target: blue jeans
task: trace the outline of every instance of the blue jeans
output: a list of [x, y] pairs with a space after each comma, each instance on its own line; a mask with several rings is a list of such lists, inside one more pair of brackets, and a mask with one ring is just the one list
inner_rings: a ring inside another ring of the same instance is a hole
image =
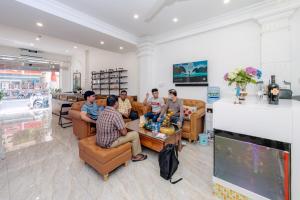
[[153, 113], [153, 112], [149, 112], [144, 115], [145, 118], [152, 119], [153, 122], [157, 122], [158, 117], [159, 119], [160, 113], [156, 114]]
[[[178, 116], [173, 116], [170, 118], [170, 122], [176, 124], [179, 122], [180, 117]], [[183, 119], [181, 126], [183, 126], [184, 121]]]

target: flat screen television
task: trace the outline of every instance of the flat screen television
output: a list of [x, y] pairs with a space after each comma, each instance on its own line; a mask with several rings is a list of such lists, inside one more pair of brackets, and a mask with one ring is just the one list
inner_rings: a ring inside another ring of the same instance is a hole
[[173, 66], [173, 83], [207, 83], [208, 81], [208, 77], [207, 79], [208, 74], [207, 71], [208, 61], [206, 60], [204, 61], [199, 61], [187, 63], [175, 64]]

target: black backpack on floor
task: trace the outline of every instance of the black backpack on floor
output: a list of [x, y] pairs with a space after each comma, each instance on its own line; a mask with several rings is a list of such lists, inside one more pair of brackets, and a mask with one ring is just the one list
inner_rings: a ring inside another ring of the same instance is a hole
[[175, 172], [177, 169], [179, 164], [178, 155], [178, 150], [176, 145], [172, 144], [167, 144], [159, 154], [159, 160], [160, 172], [160, 176], [167, 180], [171, 180], [170, 181], [173, 185], [182, 180], [182, 178], [179, 179], [173, 182], [171, 181], [172, 177]]

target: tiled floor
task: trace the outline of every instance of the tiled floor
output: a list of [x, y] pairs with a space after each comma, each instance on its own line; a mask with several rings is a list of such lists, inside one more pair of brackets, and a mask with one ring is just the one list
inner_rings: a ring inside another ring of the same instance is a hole
[[48, 200], [52, 199], [63, 200], [87, 200], [91, 199], [114, 200], [122, 199], [135, 200], [147, 199], [152, 200], [160, 199], [169, 200], [182, 199], [213, 200], [211, 181], [212, 173], [212, 146], [204, 147], [197, 144], [188, 144], [179, 155], [180, 165], [174, 177], [183, 177], [182, 181], [174, 185], [163, 179], [159, 176], [158, 158], [158, 154], [144, 148], [144, 152], [148, 154], [148, 158], [146, 161], [134, 163], [130, 162], [128, 167], [123, 166], [114, 171], [110, 176], [108, 182], [103, 182], [102, 176], [81, 161], [78, 156], [77, 140], [72, 133], [72, 128], [61, 129], [57, 124], [58, 118], [46, 112], [30, 113], [20, 115], [23, 120], [16, 120], [19, 116], [7, 116], [1, 119], [1, 135], [5, 142], [4, 146], [6, 151], [4, 160], [0, 160], [0, 200]]

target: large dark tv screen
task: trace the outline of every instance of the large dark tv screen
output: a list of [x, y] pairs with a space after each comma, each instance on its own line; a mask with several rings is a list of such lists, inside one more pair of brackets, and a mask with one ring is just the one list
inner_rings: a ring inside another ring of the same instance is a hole
[[173, 66], [173, 83], [206, 83], [208, 82], [207, 75], [208, 75], [207, 70], [208, 62], [207, 60], [205, 61], [199, 61], [187, 63], [175, 64]]

